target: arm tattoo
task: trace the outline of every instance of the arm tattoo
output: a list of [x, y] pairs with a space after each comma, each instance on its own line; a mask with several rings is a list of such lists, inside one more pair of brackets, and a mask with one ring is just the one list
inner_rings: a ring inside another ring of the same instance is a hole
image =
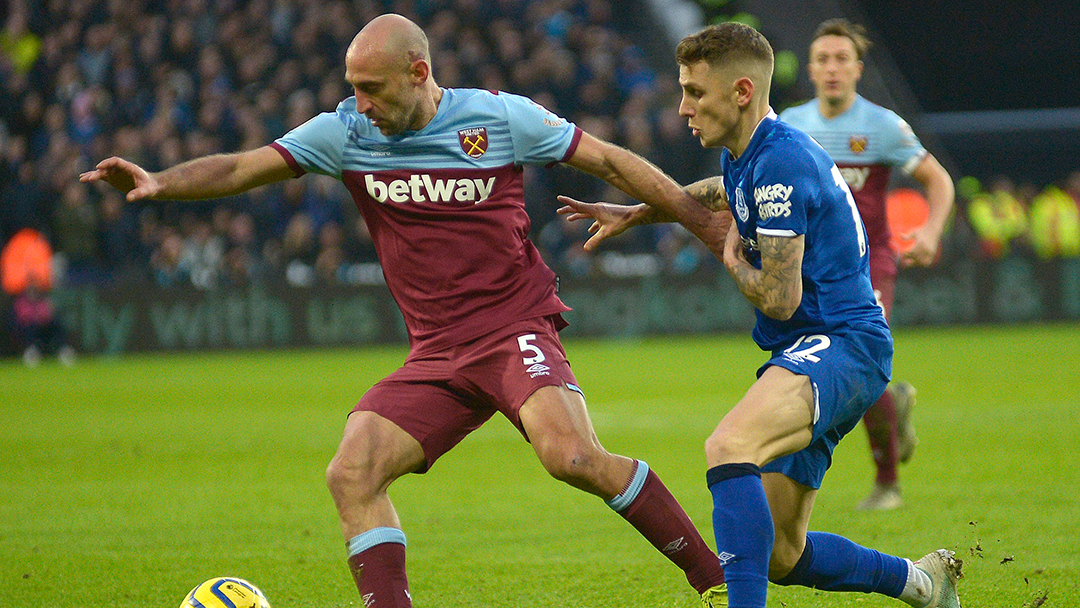
[[687, 193], [705, 207], [713, 211], [719, 211], [728, 208], [728, 203], [725, 190], [724, 189], [722, 176], [713, 176], [688, 185], [684, 189]]
[[800, 235], [796, 238], [768, 236], [758, 234], [758, 245], [762, 259], [762, 269], [758, 270], [749, 264], [743, 263], [730, 268], [732, 275], [740, 289], [752, 304], [768, 316], [781, 319], [789, 318], [802, 300], [802, 284], [801, 269], [804, 245], [804, 237]]
[[655, 207], [650, 207], [649, 213], [641, 218], [638, 223], [642, 225], [657, 223], [662, 223], [677, 222], [678, 220], [674, 215]]
[[[728, 208], [727, 197], [724, 189], [722, 176], [713, 176], [693, 183], [683, 188], [683, 191], [705, 208], [713, 212], [723, 211]], [[656, 209], [651, 215], [643, 219], [640, 224], [650, 223], [679, 221], [678, 217], [669, 212]]]

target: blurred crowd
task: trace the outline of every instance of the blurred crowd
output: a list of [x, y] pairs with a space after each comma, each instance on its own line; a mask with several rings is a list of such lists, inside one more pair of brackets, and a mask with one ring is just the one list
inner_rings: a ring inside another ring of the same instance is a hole
[[1016, 253], [1046, 260], [1058, 258], [1080, 258], [1080, 170], [1070, 173], [1061, 184], [1052, 183], [1041, 188], [1029, 182], [1016, 183], [1007, 176], [995, 176], [986, 187], [973, 178], [965, 177], [960, 180], [958, 191], [963, 203], [967, 221], [978, 247], [978, 253], [986, 258], [997, 259]]
[[[4, 9], [0, 45], [0, 244], [29, 226], [45, 234], [54, 247], [59, 282], [72, 285], [144, 280], [164, 287], [187, 284], [211, 289], [282, 277], [294, 284], [378, 282], [380, 276], [368, 233], [342, 184], [331, 178], [312, 175], [216, 201], [127, 203], [117, 191], [78, 183], [77, 175], [108, 155], [122, 156], [154, 171], [206, 154], [262, 147], [319, 112], [332, 110], [351, 93], [343, 78], [343, 53], [358, 29], [372, 17], [392, 10], [420, 22], [430, 37], [435, 78], [442, 87], [477, 87], [525, 94], [596, 135], [628, 147], [653, 160], [683, 183], [698, 178], [708, 162], [675, 110], [680, 92], [673, 71], [657, 73], [612, 3], [605, 0], [383, 0], [10, 0]], [[601, 263], [579, 251], [587, 226], [557, 221], [555, 194], [623, 200], [596, 180], [559, 167], [527, 171], [527, 190], [534, 237], [552, 264], [576, 273], [595, 272]], [[671, 226], [640, 231], [617, 242], [604, 266], [633, 273], [642, 252], [665, 251], [664, 266], [690, 272], [709, 260], [703, 249], [680, 229]]]
[[[332, 111], [350, 92], [343, 79], [343, 53], [358, 29], [372, 17], [392, 10], [420, 22], [430, 37], [435, 78], [443, 86], [481, 87], [527, 95], [590, 132], [639, 152], [684, 184], [710, 174], [716, 158], [702, 151], [676, 112], [680, 91], [669, 58], [651, 60], [632, 13], [606, 0], [8, 0], [3, 10], [0, 40], [0, 244], [27, 226], [42, 232], [52, 245], [58, 283], [73, 285], [145, 280], [163, 287], [189, 285], [209, 289], [283, 278], [295, 285], [380, 282], [381, 276], [367, 230], [341, 183], [315, 174], [258, 189], [230, 199], [195, 202], [155, 201], [127, 203], [117, 191], [78, 183], [77, 175], [112, 154], [130, 159], [152, 171], [201, 155], [261, 147], [321, 111]], [[588, 226], [564, 222], [556, 216], [555, 194], [626, 202], [601, 181], [558, 166], [527, 170], [527, 204], [533, 220], [533, 239], [559, 273], [625, 275], [695, 272], [718, 267], [706, 250], [678, 226], [653, 226], [629, 232], [594, 256], [581, 250]], [[960, 215], [987, 257], [1026, 247], [1043, 256], [1078, 255], [1077, 214], [1080, 173], [1041, 191], [1000, 178], [985, 186], [968, 182]]]

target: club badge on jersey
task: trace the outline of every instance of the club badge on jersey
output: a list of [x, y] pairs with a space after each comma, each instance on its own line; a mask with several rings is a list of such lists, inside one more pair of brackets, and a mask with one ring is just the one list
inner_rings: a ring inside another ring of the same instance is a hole
[[487, 150], [488, 144], [488, 140], [486, 127], [477, 127], [457, 131], [459, 141], [461, 148], [467, 156], [474, 159], [479, 158], [484, 155]]

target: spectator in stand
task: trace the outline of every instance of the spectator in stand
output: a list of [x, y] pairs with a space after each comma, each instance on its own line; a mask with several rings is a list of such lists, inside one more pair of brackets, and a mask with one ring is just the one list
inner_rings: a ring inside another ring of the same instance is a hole
[[218, 286], [220, 270], [222, 268], [226, 245], [225, 239], [220, 235], [215, 233], [211, 224], [204, 220], [196, 220], [189, 233], [185, 235], [182, 257], [186, 265], [190, 268], [192, 285], [202, 289], [210, 289]]
[[314, 224], [306, 213], [298, 213], [291, 218], [282, 237], [281, 254], [281, 264], [284, 269], [286, 279], [292, 286], [309, 286], [313, 280], [313, 267], [317, 257], [317, 250]]
[[[8, 175], [7, 186], [0, 194], [0, 208], [3, 214], [0, 223], [0, 238], [11, 236], [23, 227], [34, 225], [38, 218], [44, 217], [48, 202], [47, 194], [39, 184], [35, 174], [36, 165], [29, 163], [14, 162], [4, 167], [12, 172]], [[8, 147], [13, 149], [20, 138], [10, 138]]]
[[175, 230], [170, 227], [165, 229], [158, 246], [151, 256], [151, 275], [154, 281], [159, 287], [172, 288], [188, 284], [190, 280], [190, 271], [183, 257], [183, 239]]
[[8, 241], [0, 252], [0, 282], [5, 292], [14, 297], [12, 316], [12, 334], [22, 343], [24, 363], [28, 366], [37, 366], [44, 355], [55, 353], [63, 364], [70, 365], [74, 362], [75, 352], [67, 343], [64, 328], [56, 317], [55, 309], [49, 294], [52, 284], [52, 248], [45, 236], [40, 232], [31, 228], [22, 228]]
[[82, 273], [91, 272], [98, 258], [99, 223], [98, 211], [90, 197], [89, 189], [76, 182], [64, 188], [60, 203], [53, 213], [53, 230], [57, 251], [66, 256], [69, 272]]
[[1006, 176], [996, 176], [988, 192], [980, 192], [974, 195], [968, 205], [968, 219], [978, 238], [980, 249], [987, 258], [998, 259], [1006, 256], [1017, 241], [1025, 238], [1028, 230], [1028, 221], [1027, 212], [1017, 195], [1014, 182]]
[[1074, 206], [1080, 209], [1080, 168], [1071, 172], [1067, 177], [1065, 183], [1065, 191], [1073, 201]]
[[316, 277], [329, 285], [343, 282], [344, 272], [346, 266], [345, 251], [345, 234], [340, 224], [336, 221], [328, 221], [319, 228], [317, 237], [318, 251], [315, 263]]
[[675, 275], [688, 275], [703, 269], [718, 269], [718, 261], [703, 244], [679, 224], [663, 225], [663, 230], [659, 233], [656, 248], [663, 262], [665, 272]]
[[585, 251], [583, 246], [590, 236], [587, 227], [584, 223], [552, 221], [544, 225], [540, 232], [536, 243], [543, 253], [543, 258], [550, 261], [564, 273], [570, 276], [581, 277], [590, 275], [594, 269], [592, 256]]
[[105, 192], [101, 198], [99, 205], [99, 244], [103, 266], [112, 272], [116, 279], [127, 280], [140, 268], [138, 264], [137, 219], [136, 214], [132, 208], [125, 205], [122, 196], [114, 192]]
[[70, 366], [75, 363], [75, 351], [68, 343], [65, 329], [57, 317], [55, 308], [48, 291], [33, 282], [29, 287], [14, 299], [14, 312], [15, 334], [20, 338], [24, 346], [22, 358], [25, 365], [29, 367], [37, 367], [45, 355], [54, 354], [63, 365]]
[[[19, 138], [25, 151], [8, 177], [0, 180], [0, 196], [8, 200], [21, 185], [14, 177], [26, 165], [24, 173], [50, 177], [39, 184], [45, 195], [35, 217], [52, 217], [71, 178], [69, 167], [83, 166], [109, 149], [155, 170], [172, 165], [185, 157], [257, 147], [317, 112], [332, 109], [346, 90], [336, 66], [351, 38], [350, 24], [366, 21], [388, 8], [414, 12], [429, 23], [432, 43], [447, 66], [439, 66], [444, 83], [536, 93], [538, 100], [573, 118], [617, 117], [625, 94], [653, 78], [638, 49], [613, 27], [613, 10], [608, 3], [589, 0], [412, 5], [387, 1], [359, 4], [335, 3], [328, 6], [288, 0], [266, 4], [219, 5], [208, 2], [184, 3], [44, 3], [11, 0], [0, 35], [0, 128]], [[100, 264], [115, 271], [131, 265], [136, 255], [119, 256], [117, 243], [148, 238], [132, 220], [142, 209], [121, 213], [103, 202], [95, 240], [102, 244]], [[281, 236], [290, 217], [302, 209], [275, 208], [255, 202], [258, 250]], [[178, 216], [170, 203], [154, 204], [159, 224], [176, 228]], [[18, 206], [0, 206], [0, 227], [17, 226]], [[267, 189], [251, 198], [280, 201], [281, 189]], [[317, 227], [330, 220], [350, 225], [346, 218], [313, 214]], [[143, 242], [143, 261], [160, 243]], [[331, 203], [345, 193], [315, 193]], [[97, 7], [107, 14], [102, 20], [88, 18]], [[345, 247], [345, 261], [356, 261], [352, 247]], [[269, 27], [250, 27], [262, 19]], [[537, 234], [545, 221], [534, 224]]]
[[36, 62], [41, 51], [42, 43], [39, 37], [29, 29], [29, 8], [26, 3], [13, 2], [9, 9], [8, 16], [4, 28], [0, 33], [0, 56], [5, 62], [9, 62], [14, 71], [19, 74], [27, 74]]
[[1032, 247], [1040, 258], [1045, 259], [1080, 256], [1080, 208], [1078, 202], [1080, 195], [1080, 171], [1072, 173], [1066, 180], [1066, 191], [1054, 184], [1048, 186], [1032, 200], [1030, 211], [1030, 223], [1029, 234]]

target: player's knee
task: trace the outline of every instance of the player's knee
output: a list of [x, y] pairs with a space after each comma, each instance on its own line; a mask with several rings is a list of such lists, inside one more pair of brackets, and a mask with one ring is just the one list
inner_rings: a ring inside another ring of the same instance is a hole
[[328, 488], [335, 497], [348, 493], [375, 493], [380, 486], [390, 483], [390, 474], [385, 462], [379, 456], [380, 451], [371, 445], [351, 445], [347, 446], [343, 444], [327, 466], [325, 477]]
[[559, 453], [561, 454], [549, 455], [543, 459], [542, 463], [548, 473], [557, 480], [575, 485], [578, 481], [589, 478], [590, 463], [588, 458], [584, 455], [569, 453]]
[[593, 481], [598, 475], [598, 468], [602, 457], [596, 450], [585, 446], [573, 445], [560, 445], [558, 446], [551, 446], [540, 454], [542, 464], [550, 475], [556, 479], [579, 487], [584, 483]]
[[721, 428], [717, 428], [705, 441], [705, 449], [706, 459], [709, 466], [739, 462], [753, 462], [750, 446], [735, 433], [726, 432]]
[[339, 454], [334, 457], [327, 466], [325, 477], [327, 486], [333, 496], [337, 497], [351, 490], [362, 486], [363, 474], [363, 468], [356, 463], [349, 462]]
[[793, 546], [778, 537], [774, 543], [773, 551], [770, 558], [769, 569], [769, 580], [775, 582], [783, 579], [790, 574], [798, 562], [802, 554], [802, 548]]

